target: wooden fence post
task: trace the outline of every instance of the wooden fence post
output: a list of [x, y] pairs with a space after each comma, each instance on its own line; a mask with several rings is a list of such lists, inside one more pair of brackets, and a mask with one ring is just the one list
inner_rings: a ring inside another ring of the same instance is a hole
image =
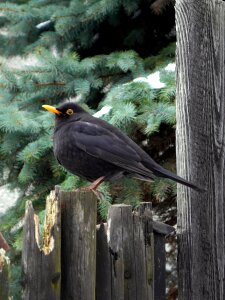
[[153, 221], [154, 244], [154, 299], [159, 300], [165, 300], [166, 282], [166, 272], [165, 268], [166, 262], [165, 241], [165, 237], [173, 232], [174, 232], [174, 228], [171, 226], [157, 221]]
[[60, 248], [61, 237], [59, 208], [59, 204], [55, 196], [53, 191], [47, 199], [46, 208], [46, 216], [44, 233], [43, 248], [39, 244], [39, 224], [37, 214], [35, 216], [31, 201], [27, 202], [25, 217], [24, 233], [22, 257], [22, 279], [23, 291], [22, 296], [24, 300], [60, 300], [60, 289], [61, 265], [60, 267], [61, 259], [61, 246]]
[[134, 214], [134, 227], [135, 259], [137, 282], [137, 286], [136, 299], [147, 299], [149, 300], [154, 299], [154, 242], [153, 238], [152, 215], [152, 203], [140, 203], [140, 205], [136, 214]]
[[[133, 213], [131, 206], [123, 204], [115, 205], [111, 206], [107, 225], [102, 225], [97, 228], [97, 283], [96, 287], [97, 295], [97, 300], [124, 300], [128, 299], [137, 300], [141, 299], [145, 300], [149, 300], [153, 299], [153, 277], [154, 273], [153, 252], [154, 248], [153, 237], [151, 211], [151, 203], [142, 203], [137, 212]], [[101, 266], [101, 257], [106, 261]], [[104, 289], [102, 290], [103, 285]]]
[[9, 261], [8, 257], [5, 256], [5, 251], [2, 247], [0, 250], [0, 299], [3, 300], [8, 300], [9, 298]]
[[206, 191], [201, 193], [178, 184], [177, 197], [178, 278], [178, 297], [185, 300], [194, 299], [201, 299], [221, 300], [225, 299], [225, 257], [224, 253], [225, 245], [225, 175], [224, 171], [225, 163], [225, 128], [224, 124], [225, 108], [225, 9], [225, 2], [221, 0], [177, 0], [175, 7], [177, 41], [176, 62], [176, 102], [177, 116], [176, 120], [177, 174], [189, 180]]
[[39, 246], [39, 235], [38, 218], [34, 213], [31, 202], [27, 203], [25, 218], [22, 258], [23, 284], [23, 299], [28, 300], [104, 300], [165, 300], [165, 247], [164, 236], [171, 232], [171, 227], [161, 223], [152, 221], [151, 203], [142, 203], [136, 212], [132, 212], [132, 206], [123, 204], [111, 206], [107, 224], [96, 225], [97, 217], [97, 200], [95, 195], [89, 191], [79, 190], [70, 192], [60, 191], [58, 187], [47, 199], [46, 210], [46, 219], [44, 233], [43, 246]]
[[108, 242], [107, 237], [107, 224], [105, 223], [100, 225], [97, 225], [97, 239], [96, 260], [96, 300], [106, 300], [104, 299], [110, 300], [112, 299], [112, 295], [111, 280], [111, 260]]
[[56, 194], [61, 204], [62, 239], [61, 243], [62, 247], [62, 276], [61, 299], [80, 300], [95, 300], [95, 295], [96, 262], [96, 234], [97, 212], [97, 200], [95, 195], [89, 191], [80, 190], [69, 192], [56, 190]]

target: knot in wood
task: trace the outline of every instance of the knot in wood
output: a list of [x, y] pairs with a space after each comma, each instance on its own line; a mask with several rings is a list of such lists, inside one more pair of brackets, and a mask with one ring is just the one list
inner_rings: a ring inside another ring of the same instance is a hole
[[60, 272], [56, 272], [55, 275], [54, 273], [51, 280], [53, 284], [58, 283], [56, 282], [60, 279], [61, 273]]
[[113, 250], [110, 246], [109, 249], [109, 253], [113, 256], [114, 260], [118, 260], [118, 253], [113, 251]]
[[127, 279], [131, 278], [131, 272], [129, 270], [125, 270], [124, 274], [124, 278]]

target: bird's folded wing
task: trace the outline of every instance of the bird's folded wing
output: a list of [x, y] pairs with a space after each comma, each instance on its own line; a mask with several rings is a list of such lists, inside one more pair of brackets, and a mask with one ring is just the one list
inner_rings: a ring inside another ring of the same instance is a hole
[[126, 170], [132, 172], [151, 178], [153, 177], [153, 173], [149, 169], [145, 168], [141, 161], [141, 157], [135, 149], [134, 149], [119, 137], [112, 132], [107, 129], [92, 123], [84, 122], [79, 121], [73, 124], [70, 128], [70, 133], [73, 137], [71, 140], [74, 145], [89, 154], [105, 161], [109, 162]]

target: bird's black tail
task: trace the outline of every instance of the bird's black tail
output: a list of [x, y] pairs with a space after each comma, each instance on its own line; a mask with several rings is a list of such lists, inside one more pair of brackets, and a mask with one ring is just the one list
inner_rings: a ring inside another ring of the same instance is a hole
[[204, 192], [205, 190], [197, 186], [185, 179], [175, 174], [174, 173], [167, 170], [158, 165], [153, 167], [154, 171], [153, 170], [154, 175], [161, 177], [169, 178], [170, 179], [184, 185], [189, 187], [195, 190], [200, 192]]

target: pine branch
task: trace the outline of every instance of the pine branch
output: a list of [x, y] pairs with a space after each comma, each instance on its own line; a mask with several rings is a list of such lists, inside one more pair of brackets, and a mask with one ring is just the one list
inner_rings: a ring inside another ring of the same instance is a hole
[[53, 86], [64, 86], [65, 84], [65, 82], [49, 82], [45, 83], [37, 83], [34, 85], [38, 87]]
[[[64, 82], [49, 82], [45, 83], [35, 83], [35, 86], [38, 87], [54, 86], [64, 86], [67, 84]], [[6, 89], [8, 87], [4, 84], [0, 84], [0, 88], [2, 88]]]
[[21, 11], [8, 8], [0, 8], [0, 11], [10, 12], [14, 12], [17, 13], [21, 12]]

